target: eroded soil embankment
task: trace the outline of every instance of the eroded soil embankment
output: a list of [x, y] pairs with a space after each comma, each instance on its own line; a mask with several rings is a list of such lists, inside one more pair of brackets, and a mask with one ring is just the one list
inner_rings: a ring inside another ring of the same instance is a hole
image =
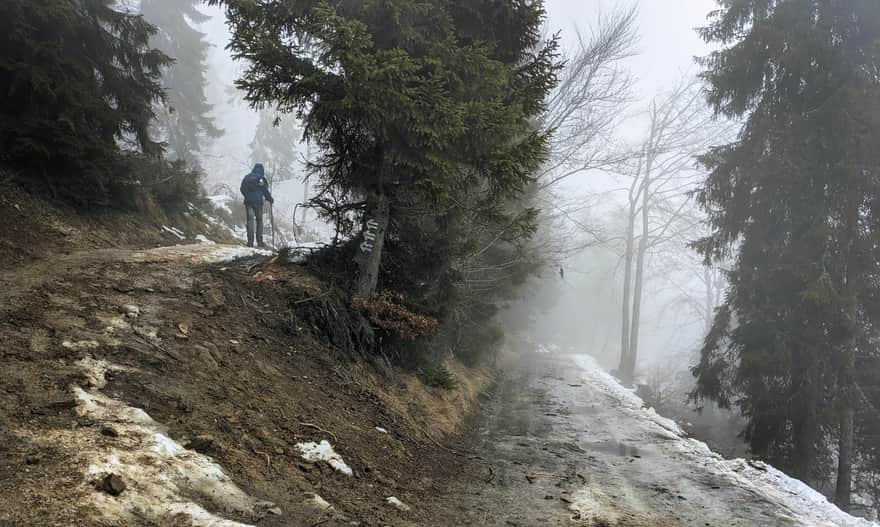
[[[470, 461], [449, 451], [442, 433], [456, 430], [487, 380], [485, 375], [459, 370], [463, 388], [454, 392], [430, 392], [402, 372], [385, 372], [346, 360], [326, 341], [324, 327], [302, 307], [325, 292], [324, 285], [293, 265], [265, 265], [264, 256], [222, 264], [219, 252], [241, 250], [218, 247], [135, 252], [121, 250], [70, 256], [58, 262], [40, 262], [4, 273], [4, 301], [0, 308], [0, 444], [6, 445], [0, 453], [0, 525], [352, 525], [455, 525], [457, 513], [429, 506]], [[305, 463], [299, 444], [328, 442], [352, 470], [351, 477], [332, 468], [328, 462]], [[125, 483], [120, 494], [117, 480], [106, 480], [111, 472]], [[390, 496], [410, 507], [402, 511]]]

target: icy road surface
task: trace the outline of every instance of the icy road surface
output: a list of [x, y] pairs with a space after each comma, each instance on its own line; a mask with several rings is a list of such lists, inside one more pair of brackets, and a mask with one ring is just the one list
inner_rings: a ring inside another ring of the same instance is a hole
[[588, 356], [558, 356], [537, 353], [527, 356], [507, 371], [493, 400], [487, 406], [477, 453], [491, 469], [485, 485], [457, 490], [463, 525], [509, 526], [576, 525], [618, 527], [741, 526], [872, 527], [876, 524], [848, 516], [806, 486], [761, 463], [722, 459], [700, 442], [686, 438], [676, 424], [643, 407], [642, 402], [596, 366]]

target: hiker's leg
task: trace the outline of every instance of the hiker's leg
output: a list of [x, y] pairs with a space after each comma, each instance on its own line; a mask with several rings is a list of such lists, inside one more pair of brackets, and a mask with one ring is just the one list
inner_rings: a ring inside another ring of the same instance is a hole
[[253, 246], [254, 242], [254, 230], [255, 212], [253, 206], [250, 204], [245, 204], [246, 214], [246, 225], [248, 246]]
[[259, 246], [264, 246], [263, 235], [263, 208], [262, 204], [258, 204], [254, 206], [254, 211], [256, 222], [256, 239]]

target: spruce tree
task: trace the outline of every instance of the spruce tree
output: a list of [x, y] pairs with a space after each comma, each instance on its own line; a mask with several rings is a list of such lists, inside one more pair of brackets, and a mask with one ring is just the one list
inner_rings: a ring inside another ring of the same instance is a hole
[[265, 110], [260, 113], [259, 120], [251, 146], [251, 160], [253, 164], [260, 163], [265, 166], [270, 185], [280, 182], [289, 180], [295, 177], [295, 169], [298, 158], [297, 146], [302, 132], [297, 126], [295, 119], [291, 115], [281, 118], [271, 111]]
[[212, 107], [207, 101], [205, 90], [207, 79], [209, 44], [205, 35], [193, 26], [207, 22], [209, 17], [197, 9], [202, 0], [141, 0], [141, 11], [146, 19], [159, 29], [151, 40], [151, 44], [174, 59], [174, 64], [164, 69], [162, 77], [167, 94], [167, 104], [157, 112], [157, 135], [166, 142], [170, 158], [193, 163], [205, 144], [206, 140], [222, 136], [222, 131], [217, 128], [212, 112]]
[[0, 5], [0, 87], [0, 157], [19, 169], [26, 180], [45, 183], [58, 194], [83, 202], [104, 202], [132, 183], [122, 152], [136, 150], [151, 154], [161, 153], [161, 146], [150, 138], [149, 125], [153, 117], [153, 105], [163, 97], [159, 81], [161, 68], [169, 63], [167, 56], [148, 45], [155, 28], [138, 16], [115, 9], [113, 0], [40, 0], [4, 0]]
[[544, 14], [541, 2], [515, 2], [432, 0], [259, 2], [243, 0], [213, 1], [225, 4], [233, 32], [232, 51], [251, 65], [238, 84], [254, 105], [272, 104], [303, 117], [306, 134], [325, 154], [317, 166], [321, 184], [319, 199], [332, 196], [331, 216], [358, 211], [364, 232], [358, 254], [359, 274], [354, 293], [367, 297], [377, 289], [385, 242], [407, 227], [398, 207], [413, 200], [433, 210], [454, 206], [454, 187], [464, 185], [477, 200], [476, 207], [492, 217], [503, 216], [503, 202], [523, 191], [546, 156], [547, 138], [529, 122], [542, 113], [545, 98], [555, 81], [555, 43], [541, 45], [540, 30]]
[[880, 87], [876, 73], [880, 32], [880, 8], [875, 0], [724, 0], [701, 35], [723, 48], [703, 60], [709, 100], [719, 114], [746, 120], [737, 142], [710, 151], [701, 159], [711, 172], [698, 197], [710, 217], [714, 233], [696, 245], [707, 258], [724, 258], [737, 251], [727, 298], [704, 345], [700, 362], [694, 371], [698, 382], [695, 395], [739, 405], [749, 422], [745, 433], [754, 453], [814, 484], [826, 476], [821, 461], [829, 458], [829, 438], [837, 439], [838, 467], [836, 502], [845, 509], [849, 504], [854, 422], [857, 393], [856, 367], [877, 339], [873, 327], [878, 289], [876, 237], [880, 231], [878, 142], [880, 138]]

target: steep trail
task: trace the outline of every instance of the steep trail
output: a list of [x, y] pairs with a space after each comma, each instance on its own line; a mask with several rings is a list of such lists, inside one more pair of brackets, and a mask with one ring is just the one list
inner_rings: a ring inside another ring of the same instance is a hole
[[728, 461], [709, 451], [703, 443], [685, 437], [675, 424], [642, 407], [641, 400], [622, 388], [587, 356], [557, 356], [536, 353], [525, 355], [504, 374], [493, 401], [487, 406], [479, 430], [477, 454], [491, 467], [484, 483], [461, 485], [450, 499], [462, 509], [463, 525], [507, 526], [574, 525], [636, 527], [753, 527], [757, 526], [860, 527], [875, 525], [846, 515], [809, 488], [763, 464], [736, 460]]
[[[0, 526], [217, 527], [316, 525], [425, 525], [442, 516], [444, 525], [455, 525], [455, 518], [424, 506], [455, 476], [450, 454], [436, 443], [471, 407], [482, 382], [445, 394], [431, 393], [410, 373], [377, 369], [366, 361], [354, 361], [329, 340], [324, 308], [344, 317], [346, 301], [304, 268], [244, 247], [201, 244], [142, 250], [109, 249], [78, 252], [7, 269], [0, 276], [0, 470]], [[334, 468], [330, 445], [352, 471], [345, 474]], [[320, 455], [305, 458], [305, 448]]]
[[84, 269], [113, 263], [144, 264], [151, 264], [171, 266], [188, 266], [223, 262], [251, 256], [271, 254], [267, 251], [236, 246], [204, 243], [200, 244], [167, 246], [151, 249], [113, 249], [87, 250], [66, 254], [60, 254], [55, 258], [42, 260], [22, 266], [0, 271], [0, 310], [13, 308], [15, 299], [26, 295], [32, 290], [53, 280], [62, 279]]

